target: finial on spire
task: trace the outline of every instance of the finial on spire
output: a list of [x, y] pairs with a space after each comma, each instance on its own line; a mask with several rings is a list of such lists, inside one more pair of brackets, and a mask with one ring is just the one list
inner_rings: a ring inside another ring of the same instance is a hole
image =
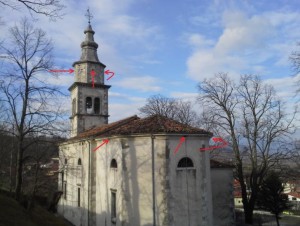
[[87, 12], [85, 15], [88, 19], [88, 23], [90, 24], [90, 20], [94, 17], [93, 16], [90, 12], [89, 8], [88, 7]]

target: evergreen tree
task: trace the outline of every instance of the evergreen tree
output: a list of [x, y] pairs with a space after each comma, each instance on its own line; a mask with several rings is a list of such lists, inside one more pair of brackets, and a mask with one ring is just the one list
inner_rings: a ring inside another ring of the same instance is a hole
[[262, 209], [270, 212], [275, 215], [277, 224], [277, 226], [280, 226], [279, 221], [280, 217], [279, 216], [283, 211], [289, 209], [289, 203], [287, 195], [283, 194], [284, 187], [280, 178], [278, 174], [274, 172], [271, 172], [265, 179], [262, 184], [261, 189], [259, 193], [257, 203], [258, 207]]

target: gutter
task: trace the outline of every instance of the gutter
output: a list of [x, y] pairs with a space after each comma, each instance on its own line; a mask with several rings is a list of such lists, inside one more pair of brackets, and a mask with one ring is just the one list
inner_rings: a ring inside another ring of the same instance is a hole
[[154, 139], [155, 137], [152, 133], [151, 135], [151, 144], [152, 166], [152, 196], [153, 202], [152, 200], [153, 217], [153, 226], [156, 226], [156, 207], [155, 209], [156, 205], [155, 198], [156, 197], [155, 190], [155, 164], [154, 160], [155, 162], [154, 151]]
[[199, 137], [213, 137], [213, 135], [211, 134], [201, 134], [193, 133], [189, 134], [185, 133], [168, 133], [166, 132], [162, 133], [154, 133], [156, 134], [150, 133], [152, 134], [148, 133], [128, 134], [110, 134], [112, 135], [106, 134], [102, 134], [95, 136], [86, 137], [82, 138], [71, 138], [67, 140], [60, 143], [59, 142], [60, 146], [81, 142], [88, 141], [90, 137], [96, 140], [100, 140], [104, 138], [108, 138], [110, 139], [115, 138], [134, 137], [139, 137], [158, 136], [166, 136], [166, 135], [171, 137], [174, 136], [184, 136], [188, 135], [190, 137], [194, 137], [192, 136]]
[[89, 153], [89, 160], [88, 175], [88, 226], [90, 226], [90, 201], [91, 189], [91, 185], [90, 187], [91, 183], [91, 144], [89, 140], [87, 140], [87, 141], [89, 145], [89, 149], [88, 147]]

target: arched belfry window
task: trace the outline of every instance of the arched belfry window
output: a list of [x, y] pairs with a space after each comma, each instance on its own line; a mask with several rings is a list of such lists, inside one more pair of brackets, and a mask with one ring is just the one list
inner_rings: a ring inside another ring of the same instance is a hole
[[99, 114], [100, 112], [100, 98], [96, 97], [98, 98], [95, 98], [94, 103], [94, 112], [95, 114]]
[[117, 168], [117, 161], [114, 159], [112, 159], [110, 164], [110, 168], [118, 169]]
[[82, 162], [80, 157], [78, 160], [78, 165], [82, 165]]
[[74, 98], [72, 102], [72, 115], [75, 115], [76, 113], [76, 98]]
[[92, 106], [92, 98], [90, 97], [86, 97], [86, 113], [90, 113], [88, 114], [92, 113], [92, 109], [93, 111]]
[[185, 157], [181, 159], [178, 163], [177, 168], [189, 168], [194, 167], [193, 161], [189, 158], [187, 157]]

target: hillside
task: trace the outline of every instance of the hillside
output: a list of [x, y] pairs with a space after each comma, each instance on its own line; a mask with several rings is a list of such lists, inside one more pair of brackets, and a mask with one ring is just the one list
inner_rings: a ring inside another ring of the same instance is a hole
[[70, 226], [61, 218], [55, 216], [44, 209], [42, 207], [36, 206], [30, 214], [13, 199], [0, 194], [0, 226], [41, 226], [39, 225], [48, 226]]

